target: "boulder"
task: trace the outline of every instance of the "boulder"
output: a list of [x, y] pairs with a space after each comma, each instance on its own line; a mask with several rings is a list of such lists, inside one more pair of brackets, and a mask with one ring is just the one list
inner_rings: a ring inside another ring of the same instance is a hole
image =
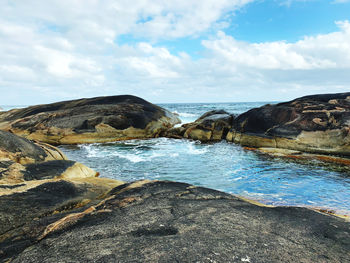
[[169, 130], [163, 135], [171, 138], [184, 138], [203, 141], [201, 142], [219, 141], [226, 138], [227, 132], [231, 129], [234, 116], [233, 114], [230, 114], [223, 110], [214, 110], [208, 112], [204, 114], [194, 122], [185, 124], [180, 127], [176, 127]]
[[128, 95], [117, 96], [101, 97], [60, 102], [50, 104], [33, 106], [22, 109], [16, 109], [0, 113], [0, 129], [9, 131], [26, 138], [56, 145], [63, 144], [93, 143], [98, 142], [107, 142], [138, 138], [147, 138], [156, 137], [163, 131], [172, 127], [181, 121], [177, 117], [168, 111], [162, 108], [137, 97]]
[[290, 101], [273, 105], [268, 104], [259, 108], [252, 109], [234, 119], [232, 128], [226, 137], [227, 141], [231, 141], [245, 146], [254, 147], [263, 147], [280, 148], [312, 153], [343, 155], [350, 155], [350, 93], [339, 93], [337, 94], [328, 94], [307, 96]]
[[88, 167], [80, 163], [74, 161], [66, 160], [55, 160], [45, 162], [28, 164], [24, 165], [10, 161], [0, 161], [0, 186], [6, 184], [17, 184], [26, 181], [38, 180], [53, 179], [63, 179], [78, 178], [97, 177], [99, 173]]
[[46, 179], [69, 178], [82, 178], [98, 176], [98, 173], [82, 164], [77, 162], [68, 160], [60, 150], [53, 146], [43, 143], [37, 143], [4, 131], [0, 131], [0, 187], [7, 189], [11, 187], [3, 185], [17, 184], [25, 181]]
[[[14, 234], [8, 228], [7, 233], [12, 233], [11, 239], [3, 235], [0, 244], [0, 260], [15, 262], [226, 262], [350, 262], [350, 224], [342, 219], [303, 208], [293, 207], [271, 207], [255, 205], [232, 195], [209, 189], [181, 183], [160, 181], [141, 181], [118, 186], [107, 193], [104, 200], [60, 213], [50, 213], [27, 224]], [[62, 200], [72, 199], [85, 194], [84, 190], [67, 185], [62, 181], [58, 186], [48, 185], [33, 189], [28, 196], [22, 196], [25, 204], [30, 196], [42, 196], [41, 203], [31, 203], [31, 207], [48, 207], [47, 202], [53, 207]], [[17, 208], [22, 215], [28, 207]], [[49, 195], [57, 195], [48, 202]], [[14, 209], [12, 205], [8, 210]]]
[[67, 159], [61, 151], [55, 147], [44, 143], [33, 142], [26, 139], [5, 131], [0, 131], [0, 160], [10, 160], [21, 164], [25, 164], [38, 162], [42, 162], [52, 160], [63, 160]]

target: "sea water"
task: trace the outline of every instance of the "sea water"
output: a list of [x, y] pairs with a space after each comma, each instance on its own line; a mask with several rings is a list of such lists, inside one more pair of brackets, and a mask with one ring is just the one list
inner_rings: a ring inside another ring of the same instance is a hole
[[[70, 159], [78, 161], [100, 172], [101, 176], [127, 181], [146, 179], [168, 180], [184, 182], [200, 186], [208, 187], [259, 201], [270, 205], [305, 206], [330, 209], [342, 214], [350, 214], [350, 171], [344, 167], [325, 165], [319, 161], [301, 162], [280, 158], [273, 158], [247, 150], [238, 145], [224, 141], [216, 143], [201, 143], [196, 141], [160, 138], [146, 140], [133, 140], [110, 143], [96, 144], [85, 144], [74, 146], [61, 146], [60, 148]], [[218, 109], [223, 109], [230, 113], [239, 114], [252, 108], [261, 106], [267, 103], [254, 102], [250, 103], [223, 103], [175, 104], [161, 104], [160, 106], [178, 114], [183, 123], [191, 122], [207, 111]]]
[[[205, 144], [197, 141], [158, 138], [146, 140], [135, 140], [98, 144], [87, 144], [67, 146], [60, 146], [60, 148], [70, 159], [78, 161], [100, 172], [101, 176], [120, 180], [129, 181], [144, 179], [171, 180], [184, 182], [200, 186], [208, 187], [259, 201], [270, 205], [303, 206], [330, 209], [342, 214], [350, 215], [350, 171], [345, 167], [325, 164], [317, 161], [301, 162], [280, 158], [272, 158], [243, 148], [232, 143], [223, 142]], [[219, 103], [181, 104], [161, 104], [160, 106], [178, 114], [181, 120], [185, 123], [193, 121], [205, 112], [216, 109], [223, 109], [231, 113], [239, 114], [252, 108], [261, 106], [267, 103], [255, 102], [253, 103]], [[1, 107], [5, 109], [15, 108], [13, 106]]]

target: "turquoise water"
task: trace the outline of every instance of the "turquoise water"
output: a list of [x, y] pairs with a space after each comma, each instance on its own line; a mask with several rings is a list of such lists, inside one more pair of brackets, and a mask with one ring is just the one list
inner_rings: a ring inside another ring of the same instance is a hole
[[[257, 200], [267, 204], [320, 207], [334, 210], [343, 214], [350, 214], [350, 172], [346, 167], [326, 166], [316, 161], [302, 163], [284, 159], [272, 158], [250, 151], [245, 150], [240, 146], [225, 142], [221, 142], [213, 144], [203, 144], [193, 141], [158, 138], [147, 140], [134, 140], [111, 143], [70, 146], [60, 146], [61, 150], [71, 159], [81, 162], [100, 172], [101, 176], [128, 181], [143, 179], [174, 180], [212, 188]], [[201, 104], [162, 104], [163, 107], [178, 113], [183, 122], [193, 121], [203, 113], [215, 109], [224, 109], [231, 113], [238, 114], [267, 103], [234, 103], [212, 104], [205, 103]]]

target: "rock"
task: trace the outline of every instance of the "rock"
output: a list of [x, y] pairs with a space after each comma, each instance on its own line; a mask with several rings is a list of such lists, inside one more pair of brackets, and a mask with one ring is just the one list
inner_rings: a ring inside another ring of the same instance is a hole
[[0, 261], [2, 262], [11, 255], [21, 251], [35, 240], [37, 232], [41, 230], [40, 226], [33, 228], [40, 220], [46, 220], [47, 217], [64, 215], [68, 211], [82, 207], [91, 202], [96, 201], [110, 190], [123, 183], [115, 180], [100, 178], [95, 178], [71, 178], [68, 180], [45, 180], [27, 181], [20, 184], [12, 185], [0, 185]]
[[17, 184], [26, 181], [36, 180], [53, 179], [60, 179], [80, 178], [95, 177], [99, 175], [99, 173], [88, 167], [80, 163], [74, 161], [64, 160], [57, 160], [53, 161], [48, 161], [46, 162], [23, 165], [9, 161], [1, 162], [0, 160], [0, 186], [4, 184]]
[[8, 130], [18, 135], [31, 139], [56, 145], [61, 144], [72, 144], [85, 143], [106, 142], [136, 138], [147, 138], [156, 137], [163, 131], [172, 127], [181, 121], [177, 117], [168, 111], [137, 97], [128, 95], [118, 96], [101, 97], [60, 102], [51, 104], [33, 106], [22, 109], [17, 109], [0, 113], [0, 129]]
[[[1, 237], [0, 250], [0, 260], [12, 260], [11, 262], [163, 262], [345, 262], [350, 261], [350, 225], [342, 219], [316, 212], [305, 208], [291, 207], [274, 207], [258, 206], [228, 194], [213, 190], [181, 183], [156, 181], [143, 181], [120, 185], [109, 192], [101, 202], [87, 205], [69, 212], [49, 214], [27, 224], [11, 238]], [[85, 190], [66, 185], [63, 181], [57, 185], [48, 185], [44, 187], [35, 188], [22, 199], [29, 203], [29, 195], [41, 196], [43, 201], [32, 204], [30, 207], [42, 207], [42, 203], [47, 207], [48, 199], [52, 209], [57, 209], [56, 204], [68, 199], [73, 200], [78, 196], [83, 196]], [[24, 216], [27, 206], [17, 211]], [[56, 193], [55, 199], [48, 197]], [[0, 213], [3, 217], [8, 213]]]
[[315, 95], [299, 98], [289, 102], [281, 103], [274, 105], [269, 104], [249, 111], [238, 116], [233, 122], [233, 127], [227, 135], [226, 139], [250, 147], [263, 147], [280, 148], [312, 153], [343, 155], [350, 155], [350, 138], [349, 133], [350, 129], [350, 93], [341, 93], [337, 94], [331, 94]]
[[18, 163], [23, 164], [39, 162], [42, 162], [50, 160], [65, 160], [66, 158], [62, 152], [57, 148], [47, 144], [43, 143], [35, 143], [8, 132], [2, 131], [0, 129], [0, 160], [11, 160]]
[[204, 114], [194, 122], [185, 124], [180, 127], [173, 128], [167, 131], [162, 135], [166, 137], [175, 138], [186, 138], [195, 140], [199, 140], [203, 142], [218, 141], [226, 138], [226, 133], [230, 130], [232, 126], [232, 122], [234, 118], [234, 115], [230, 114], [223, 110], [214, 110], [208, 112]]
[[165, 131], [160, 135], [163, 137], [178, 139], [182, 139], [186, 130], [187, 129], [181, 126], [182, 127], [175, 127]]

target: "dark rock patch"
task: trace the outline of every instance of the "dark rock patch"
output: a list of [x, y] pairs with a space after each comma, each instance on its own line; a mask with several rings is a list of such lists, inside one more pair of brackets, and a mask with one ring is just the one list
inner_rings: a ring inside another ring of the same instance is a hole
[[40, 147], [32, 142], [24, 138], [15, 135], [8, 132], [2, 131], [0, 129], [0, 150], [15, 154], [17, 154], [18, 158], [24, 157], [28, 158], [28, 157], [33, 159], [36, 161], [44, 161], [47, 156], [46, 152]]
[[77, 162], [66, 160], [53, 160], [55, 161], [50, 161], [42, 163], [39, 163], [29, 164], [25, 166], [25, 171], [23, 172], [25, 181], [34, 180], [51, 179], [59, 176], [67, 170], [67, 168], [71, 167]]
[[349, 135], [350, 127], [350, 93], [340, 93], [338, 94], [328, 94], [307, 96], [290, 101], [273, 105], [268, 104], [259, 108], [252, 109], [234, 119], [232, 128], [228, 134], [227, 140], [251, 147], [265, 147], [282, 148], [294, 150], [299, 150], [304, 152], [334, 154], [341, 155], [350, 155], [350, 139]]
[[[228, 194], [213, 190], [181, 183], [167, 182], [153, 182], [147, 183], [138, 182], [131, 184], [125, 184], [110, 192], [104, 201], [74, 215], [64, 214], [43, 219], [40, 224], [54, 224], [57, 229], [46, 227], [52, 231], [24, 250], [11, 255], [13, 262], [50, 262], [59, 260], [63, 262], [212, 262], [344, 262], [350, 261], [350, 224], [341, 219], [318, 213], [305, 208], [287, 207], [270, 208], [253, 205]], [[7, 248], [0, 248], [5, 254]]]
[[33, 106], [26, 108], [0, 113], [0, 126], [15, 133], [28, 138], [53, 144], [69, 144], [99, 142], [107, 142], [121, 139], [136, 138], [146, 138], [158, 136], [160, 132], [169, 128], [179, 122], [178, 118], [168, 111], [137, 97], [129, 95], [101, 97], [60, 102], [51, 104]]

